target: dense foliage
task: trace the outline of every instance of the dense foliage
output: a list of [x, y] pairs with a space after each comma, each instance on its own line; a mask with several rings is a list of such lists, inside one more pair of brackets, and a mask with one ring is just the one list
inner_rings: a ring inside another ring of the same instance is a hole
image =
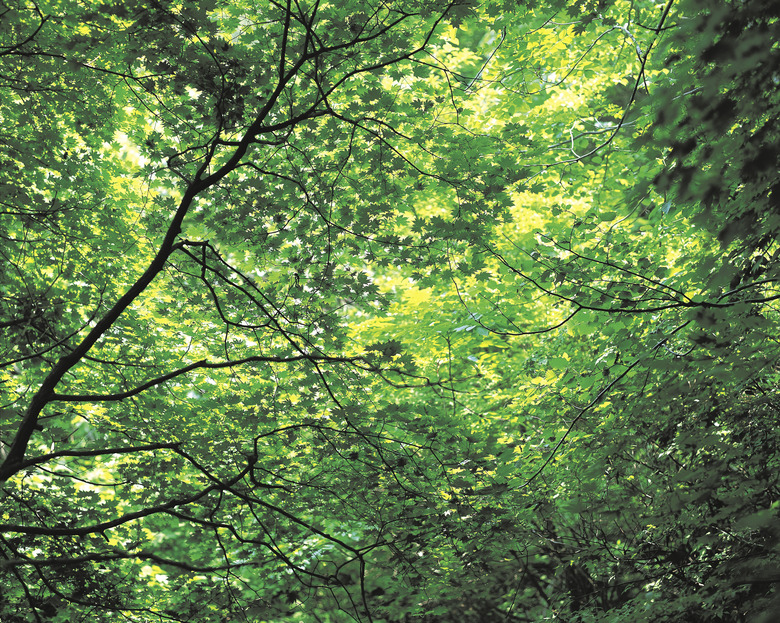
[[555, 0], [524, 4], [510, 0], [158, 1], [0, 0], [0, 588], [2, 622], [468, 622], [774, 621], [780, 614], [780, 474], [778, 312], [780, 265], [780, 5], [769, 0]]

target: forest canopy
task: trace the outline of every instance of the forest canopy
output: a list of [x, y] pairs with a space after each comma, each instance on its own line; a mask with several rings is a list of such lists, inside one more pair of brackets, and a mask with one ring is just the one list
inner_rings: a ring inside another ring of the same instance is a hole
[[389, 623], [569, 622], [774, 622], [780, 614], [779, 310], [780, 290], [780, 5], [770, 0], [485, 0], [124, 0], [0, 0], [0, 620], [4, 622]]

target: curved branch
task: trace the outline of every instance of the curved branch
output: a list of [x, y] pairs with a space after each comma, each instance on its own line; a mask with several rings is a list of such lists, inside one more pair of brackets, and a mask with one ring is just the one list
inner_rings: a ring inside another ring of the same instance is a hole
[[202, 360], [183, 367], [146, 382], [130, 390], [108, 394], [66, 394], [52, 393], [48, 401], [75, 402], [119, 401], [139, 394], [150, 388], [197, 369], [211, 369], [230, 368], [249, 363], [290, 363], [302, 361], [329, 363], [348, 363], [353, 364], [364, 360], [359, 357], [332, 357], [324, 355], [317, 355], [301, 354], [287, 357], [277, 356], [251, 356], [239, 359], [220, 362], [210, 362], [206, 360]]
[[97, 524], [80, 527], [58, 527], [30, 526], [14, 524], [0, 524], [0, 532], [11, 532], [20, 534], [54, 536], [84, 536], [92, 534], [101, 534], [108, 530], [145, 517], [166, 512], [177, 507], [189, 505], [205, 497], [215, 491], [227, 490], [240, 481], [249, 473], [251, 466], [247, 466], [232, 478], [225, 482], [213, 484], [190, 496], [128, 513], [114, 519]]
[[42, 464], [58, 458], [69, 457], [89, 457], [119, 454], [127, 454], [162, 449], [176, 449], [180, 443], [157, 443], [140, 446], [128, 446], [99, 449], [83, 450], [75, 450], [59, 451], [26, 460], [21, 464], [20, 469], [26, 469], [33, 466]]

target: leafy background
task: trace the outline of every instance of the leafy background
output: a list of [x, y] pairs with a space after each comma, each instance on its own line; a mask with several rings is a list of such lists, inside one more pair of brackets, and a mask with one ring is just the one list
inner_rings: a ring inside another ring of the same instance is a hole
[[773, 621], [778, 613], [777, 256], [778, 7], [770, 1], [469, 2], [143, 2], [91, 4], [0, 2], [0, 285], [0, 447], [2, 487], [0, 616], [3, 621], [264, 621], [272, 622], [410, 621]]

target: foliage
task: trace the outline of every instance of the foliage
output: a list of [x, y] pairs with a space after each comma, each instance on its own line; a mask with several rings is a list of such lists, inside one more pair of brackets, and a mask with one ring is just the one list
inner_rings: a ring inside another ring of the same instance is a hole
[[1, 619], [10, 622], [76, 621], [431, 622], [462, 621], [771, 621], [780, 610], [778, 566], [778, 308], [778, 7], [772, 2], [631, 1], [519, 3], [465, 0], [308, 2], [180, 1], [105, 3], [0, 1], [0, 254], [0, 334]]

